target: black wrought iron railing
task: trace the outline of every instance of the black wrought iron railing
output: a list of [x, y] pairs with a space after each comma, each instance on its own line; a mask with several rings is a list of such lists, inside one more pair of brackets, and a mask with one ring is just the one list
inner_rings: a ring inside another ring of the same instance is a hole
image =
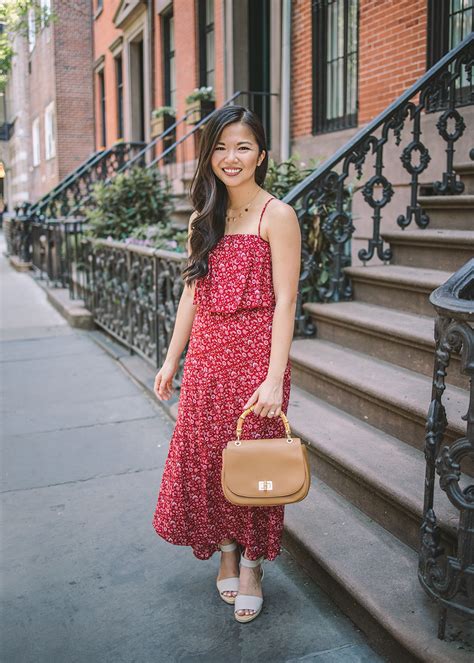
[[[284, 201], [294, 207], [299, 217], [303, 243], [301, 276], [296, 316], [296, 334], [312, 336], [315, 332], [310, 315], [305, 312], [304, 303], [317, 301], [330, 302], [352, 299], [352, 284], [345, 270], [351, 263], [351, 252], [347, 248], [355, 229], [352, 212], [346, 203], [348, 184], [353, 176], [359, 181], [365, 175], [365, 183], [356, 191], [362, 195], [361, 206], [365, 206], [372, 219], [372, 230], [366, 247], [359, 250], [358, 257], [365, 264], [376, 256], [386, 264], [392, 259], [391, 248], [383, 241], [382, 228], [384, 217], [393, 210], [394, 187], [387, 178], [384, 159], [390, 147], [390, 159], [402, 141], [402, 131], [411, 130], [411, 138], [401, 151], [399, 158], [409, 181], [410, 201], [405, 210], [397, 208], [397, 224], [404, 230], [414, 221], [421, 229], [429, 225], [429, 217], [420, 203], [419, 178], [427, 168], [431, 158], [429, 149], [422, 141], [421, 119], [424, 114], [443, 109], [437, 122], [438, 140], [446, 150], [445, 164], [439, 159], [439, 180], [433, 182], [433, 193], [440, 195], [463, 193], [464, 185], [458, 179], [453, 167], [453, 157], [457, 142], [469, 131], [457, 105], [460, 96], [456, 94], [460, 79], [468, 82], [469, 98], [474, 103], [472, 72], [474, 64], [474, 36], [472, 33], [438, 62], [410, 88], [284, 197]], [[328, 244], [327, 261], [323, 266], [311, 240], [316, 227]], [[322, 282], [320, 275], [322, 269], [329, 270], [329, 277]], [[370, 164], [366, 163], [369, 153], [373, 156]]]
[[[167, 352], [183, 287], [181, 273], [186, 257], [184, 253], [131, 245], [112, 240], [82, 238], [81, 247], [76, 264], [76, 280], [86, 307], [92, 314], [95, 323], [130, 350], [138, 354], [155, 367], [162, 365]], [[183, 353], [175, 380], [179, 387], [185, 357]]]
[[29, 208], [28, 212], [31, 217], [41, 219], [66, 217], [79, 212], [83, 203], [89, 196], [95, 183], [102, 180], [110, 179], [143, 147], [143, 143], [136, 142], [134, 143], [118, 143], [105, 150], [95, 152], [45, 196], [40, 199]]
[[[438, 602], [440, 608], [438, 630], [438, 638], [444, 638], [448, 608], [474, 619], [474, 484], [466, 485], [465, 464], [470, 463], [471, 477], [474, 458], [474, 257], [452, 276], [447, 282], [432, 293], [430, 299], [438, 314], [435, 324], [435, 338], [436, 344], [431, 401], [428, 412], [425, 441], [425, 454], [426, 464], [423, 521], [420, 532], [420, 544], [418, 578], [425, 591]], [[467, 413], [463, 418], [466, 422], [466, 435], [452, 443], [443, 445], [445, 433], [448, 422], [443, 399], [446, 375], [451, 370], [450, 361], [454, 353], [461, 353], [461, 372], [469, 378], [470, 399]], [[438, 473], [441, 488], [459, 513], [456, 545], [454, 550], [448, 550], [441, 544], [442, 532], [437, 523], [436, 508], [434, 504], [436, 473]]]
[[81, 276], [80, 263], [81, 258], [80, 245], [83, 234], [83, 228], [86, 223], [84, 219], [64, 218], [58, 219], [41, 221], [37, 220], [30, 220], [29, 227], [31, 246], [30, 262], [35, 275], [46, 282], [49, 287], [68, 288], [70, 299], [78, 299], [82, 297], [80, 274]]

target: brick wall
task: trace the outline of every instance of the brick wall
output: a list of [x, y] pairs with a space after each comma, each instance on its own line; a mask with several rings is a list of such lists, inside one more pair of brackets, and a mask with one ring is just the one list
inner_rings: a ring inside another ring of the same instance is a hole
[[426, 45], [427, 11], [426, 0], [385, 0], [381, 3], [377, 0], [361, 0], [360, 7], [359, 41], [359, 124], [365, 124], [378, 114], [417, 80], [426, 70]]
[[[420, 77], [426, 71], [426, 31], [427, 13], [426, 0], [360, 0], [359, 41], [359, 125], [365, 124], [372, 119]], [[311, 134], [312, 122], [312, 48], [311, 3], [307, 0], [293, 0], [292, 8], [292, 137], [296, 138]]]
[[[117, 108], [116, 75], [114, 57], [109, 48], [122, 34], [122, 30], [116, 28], [113, 22], [113, 18], [120, 4], [120, 0], [106, 0], [103, 4], [103, 10], [93, 18], [93, 62], [95, 63], [104, 55], [104, 73], [106, 108], [106, 146], [112, 145], [119, 138]], [[97, 73], [94, 73], [92, 86], [94, 90], [95, 126], [95, 143], [96, 149], [103, 147], [101, 138], [102, 134], [101, 127], [101, 116], [98, 79]], [[123, 62], [123, 75], [125, 78], [125, 62]], [[93, 0], [95, 6], [97, 0]]]
[[57, 130], [56, 145], [59, 180], [65, 176], [87, 158], [94, 149], [94, 132], [92, 67], [91, 0], [55, 0], [54, 9], [58, 16], [58, 21], [54, 25], [54, 63], [56, 78], [56, 118]]
[[311, 134], [312, 116], [312, 88], [311, 9], [311, 3], [306, 0], [293, 0], [292, 5], [292, 29], [291, 78], [291, 130], [293, 138], [302, 135]]

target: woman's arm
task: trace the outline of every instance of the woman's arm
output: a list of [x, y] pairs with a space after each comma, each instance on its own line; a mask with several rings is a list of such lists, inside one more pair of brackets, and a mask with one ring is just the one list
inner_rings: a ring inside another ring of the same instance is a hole
[[294, 320], [296, 309], [301, 263], [301, 233], [296, 213], [292, 207], [279, 201], [274, 203], [274, 208], [270, 208], [271, 221], [267, 225], [272, 257], [272, 274], [276, 303], [272, 326], [271, 354], [267, 374], [268, 378], [283, 381], [283, 376], [287, 364], [294, 331]]
[[296, 214], [292, 207], [281, 201], [275, 201], [271, 210], [271, 223], [269, 220], [267, 233], [271, 247], [272, 261], [272, 276], [276, 302], [272, 324], [271, 352], [266, 378], [244, 405], [244, 409], [255, 403], [254, 414], [266, 417], [270, 411], [275, 413], [269, 417], [279, 416], [283, 399], [283, 381], [294, 331], [294, 324], [301, 264], [301, 232]]

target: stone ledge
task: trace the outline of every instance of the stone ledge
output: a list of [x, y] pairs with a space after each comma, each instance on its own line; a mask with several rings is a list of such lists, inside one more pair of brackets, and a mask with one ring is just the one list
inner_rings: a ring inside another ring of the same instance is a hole
[[90, 330], [95, 329], [96, 327], [92, 314], [84, 305], [83, 300], [72, 300], [69, 296], [69, 290], [66, 288], [52, 288], [44, 287], [48, 300], [54, 307], [65, 319], [71, 327], [76, 328]]
[[31, 270], [32, 264], [31, 262], [25, 262], [21, 260], [18, 256], [12, 255], [9, 258], [9, 263], [16, 271], [21, 272], [28, 272]]

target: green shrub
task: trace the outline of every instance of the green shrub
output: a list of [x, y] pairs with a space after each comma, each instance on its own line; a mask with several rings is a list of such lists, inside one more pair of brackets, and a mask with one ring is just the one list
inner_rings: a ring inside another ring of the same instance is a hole
[[165, 225], [169, 222], [172, 209], [172, 197], [169, 182], [155, 169], [147, 169], [139, 167], [135, 167], [123, 173], [118, 174], [109, 183], [99, 182], [93, 187], [92, 200], [90, 206], [85, 212], [88, 221], [86, 235], [99, 238], [110, 238], [118, 240], [123, 240], [132, 235], [134, 231], [140, 227], [158, 224]]
[[264, 188], [278, 198], [281, 199], [294, 187], [318, 167], [322, 161], [323, 157], [317, 160], [310, 158], [308, 165], [300, 161], [298, 154], [293, 154], [288, 160], [277, 163], [270, 157], [266, 177], [265, 179]]

